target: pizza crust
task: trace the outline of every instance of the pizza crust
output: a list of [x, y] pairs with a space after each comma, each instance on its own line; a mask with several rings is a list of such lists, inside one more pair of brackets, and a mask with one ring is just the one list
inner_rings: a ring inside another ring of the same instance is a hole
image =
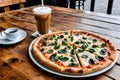
[[92, 67], [90, 68], [83, 67], [84, 74], [86, 74], [98, 71], [104, 68], [105, 68], [111, 64], [112, 64], [112, 61], [108, 59], [106, 59], [106, 60], [101, 62], [97, 65], [92, 65]]

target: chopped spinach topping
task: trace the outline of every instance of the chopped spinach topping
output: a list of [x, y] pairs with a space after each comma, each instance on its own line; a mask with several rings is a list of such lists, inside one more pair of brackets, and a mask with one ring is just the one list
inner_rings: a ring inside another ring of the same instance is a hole
[[56, 43], [52, 43], [48, 44], [48, 46], [54, 46], [55, 44]]
[[66, 49], [71, 49], [71, 46], [66, 46]]
[[56, 45], [55, 44], [54, 49], [59, 49], [60, 47], [60, 45]]
[[51, 49], [46, 52], [48, 53], [52, 53], [54, 51]]
[[104, 58], [100, 56], [95, 56], [96, 59], [100, 61], [104, 60]]
[[93, 48], [99, 48], [99, 46], [97, 45], [92, 45]]
[[68, 42], [69, 41], [65, 38], [64, 37], [64, 41]]
[[56, 38], [55, 34], [54, 36], [53, 34], [50, 38], [50, 40], [52, 40]]
[[74, 62], [75, 61], [75, 57], [72, 57], [71, 60], [71, 62]]
[[93, 43], [96, 43], [98, 41], [95, 39], [93, 39]]
[[100, 52], [101, 55], [105, 55], [107, 51], [106, 49], [102, 49]]
[[80, 53], [84, 51], [83, 49], [78, 49], [77, 52]]
[[60, 36], [58, 36], [57, 39], [60, 39]]
[[62, 35], [60, 35], [61, 40], [63, 38], [65, 37]]
[[94, 53], [95, 51], [95, 50], [91, 48], [92, 49], [87, 50], [91, 53]]
[[62, 42], [62, 45], [66, 46], [67, 44], [67, 43], [64, 39]]
[[85, 40], [88, 38], [85, 37], [81, 37]]
[[57, 61], [58, 59], [58, 58], [57, 54], [52, 54], [50, 57], [51, 60], [53, 61]]
[[57, 45], [58, 44], [57, 41], [57, 39], [54, 44]]
[[89, 60], [89, 64], [93, 64], [91, 65], [95, 64], [94, 60], [90, 58]]
[[44, 41], [47, 41], [48, 39], [49, 38], [44, 38]]
[[106, 46], [105, 42], [104, 44], [103, 42], [101, 45], [102, 48]]
[[91, 44], [91, 42], [88, 42], [88, 44]]
[[74, 67], [75, 67], [79, 65], [80, 64], [72, 62], [67, 66]]
[[67, 57], [59, 56], [58, 59], [64, 62], [65, 62], [70, 58]]
[[79, 42], [82, 44], [88, 44], [84, 41]]
[[69, 35], [68, 38], [71, 38]]
[[79, 44], [81, 42], [77, 41], [76, 40], [75, 44]]
[[85, 49], [89, 46], [87, 44], [83, 44], [82, 47], [82, 49]]
[[82, 55], [81, 57], [85, 59], [89, 58], [88, 57], [87, 55]]
[[43, 41], [42, 44], [42, 46], [46, 46], [47, 45], [46, 42]]
[[97, 41], [97, 39], [93, 39], [93, 43], [96, 43]]
[[73, 48], [71, 51], [72, 56], [73, 55], [75, 55], [75, 50]]
[[46, 49], [43, 48], [39, 50], [41, 51], [42, 52]]
[[72, 35], [70, 40], [73, 41], [74, 39]]
[[59, 53], [63, 53], [63, 54], [67, 53], [67, 50], [66, 49], [62, 49], [57, 52]]

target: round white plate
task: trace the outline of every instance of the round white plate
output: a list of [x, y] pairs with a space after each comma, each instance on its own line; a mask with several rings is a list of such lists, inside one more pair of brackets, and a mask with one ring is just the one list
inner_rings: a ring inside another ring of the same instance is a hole
[[20, 30], [20, 35], [17, 39], [13, 40], [9, 41], [11, 40], [4, 39], [0, 39], [0, 44], [5, 45], [9, 45], [17, 43], [23, 40], [27, 35], [27, 34], [24, 30]]
[[29, 56], [30, 58], [33, 62], [34, 63], [40, 68], [46, 71], [60, 76], [67, 77], [78, 78], [82, 78], [89, 77], [101, 74], [107, 71], [112, 68], [115, 64], [118, 58], [118, 54], [116, 57], [115, 61], [109, 66], [105, 68], [95, 72], [89, 74], [78, 76], [79, 75], [74, 75], [66, 74], [55, 71], [48, 68], [36, 61], [32, 54], [32, 50], [31, 52], [32, 48], [32, 45], [36, 39], [34, 40], [33, 40], [29, 46], [28, 53], [29, 51]]

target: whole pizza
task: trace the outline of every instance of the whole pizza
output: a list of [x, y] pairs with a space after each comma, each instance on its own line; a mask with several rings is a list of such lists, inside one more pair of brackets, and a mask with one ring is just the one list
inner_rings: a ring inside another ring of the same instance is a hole
[[81, 75], [90, 73], [95, 72], [104, 68], [112, 64], [112, 63], [116, 58], [117, 52], [116, 54], [116, 49], [110, 41], [98, 35], [91, 32], [79, 30], [66, 30], [68, 31], [63, 31], [55, 32], [48, 34], [46, 34], [40, 37], [36, 40], [32, 46], [32, 53], [35, 59], [41, 64], [45, 66], [50, 69], [57, 71], [61, 73], [72, 74], [77, 75]]

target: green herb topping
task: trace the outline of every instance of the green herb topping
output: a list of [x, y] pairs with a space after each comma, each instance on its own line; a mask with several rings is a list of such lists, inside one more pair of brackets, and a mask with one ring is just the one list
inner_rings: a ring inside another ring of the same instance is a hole
[[65, 37], [62, 35], [60, 35], [61, 40], [63, 38]]
[[46, 46], [47, 45], [46, 42], [43, 41], [42, 44], [42, 46]]
[[93, 59], [89, 59], [89, 64], [93, 64], [91, 65], [95, 64], [95, 63]]
[[54, 51], [51, 49], [46, 52], [48, 53], [52, 53]]
[[72, 56], [73, 55], [75, 55], [75, 50], [73, 48], [71, 51]]
[[41, 51], [42, 52], [46, 49], [43, 48], [39, 50]]
[[104, 58], [100, 56], [95, 56], [96, 59], [100, 61], [104, 60]]
[[92, 49], [87, 50], [91, 53], [94, 53], [95, 51], [95, 50], [91, 48]]
[[62, 42], [62, 45], [66, 46], [67, 44], [67, 43], [64, 39]]
[[57, 52], [59, 53], [63, 53], [63, 54], [67, 53], [67, 50], [66, 49], [62, 49]]
[[92, 45], [93, 48], [99, 48], [99, 46], [97, 45]]
[[105, 55], [107, 51], [106, 49], [102, 49], [100, 52], [101, 55]]
[[95, 39], [93, 39], [93, 43], [96, 43], [98, 41]]
[[84, 51], [83, 49], [78, 49], [77, 52], [80, 53]]
[[74, 67], [75, 67], [79, 65], [80, 64], [76, 63], [73, 62], [71, 63], [67, 66]]
[[85, 59], [89, 58], [88, 57], [87, 55], [82, 55], [81, 57]]
[[58, 59], [58, 58], [57, 54], [52, 54], [50, 57], [51, 60], [53, 61], [57, 61]]
[[49, 38], [44, 38], [44, 41], [47, 41], [48, 39]]
[[81, 37], [85, 40], [88, 38], [85, 37]]
[[74, 39], [72, 35], [70, 40], [73, 41]]
[[55, 44], [54, 49], [59, 49], [60, 47], [60, 45], [56, 45]]
[[79, 44], [81, 42], [77, 41], [76, 40], [75, 44]]
[[106, 46], [105, 42], [104, 44], [103, 42], [101, 45], [102, 48]]
[[59, 56], [58, 59], [64, 62], [65, 62], [70, 58], [67, 57]]

